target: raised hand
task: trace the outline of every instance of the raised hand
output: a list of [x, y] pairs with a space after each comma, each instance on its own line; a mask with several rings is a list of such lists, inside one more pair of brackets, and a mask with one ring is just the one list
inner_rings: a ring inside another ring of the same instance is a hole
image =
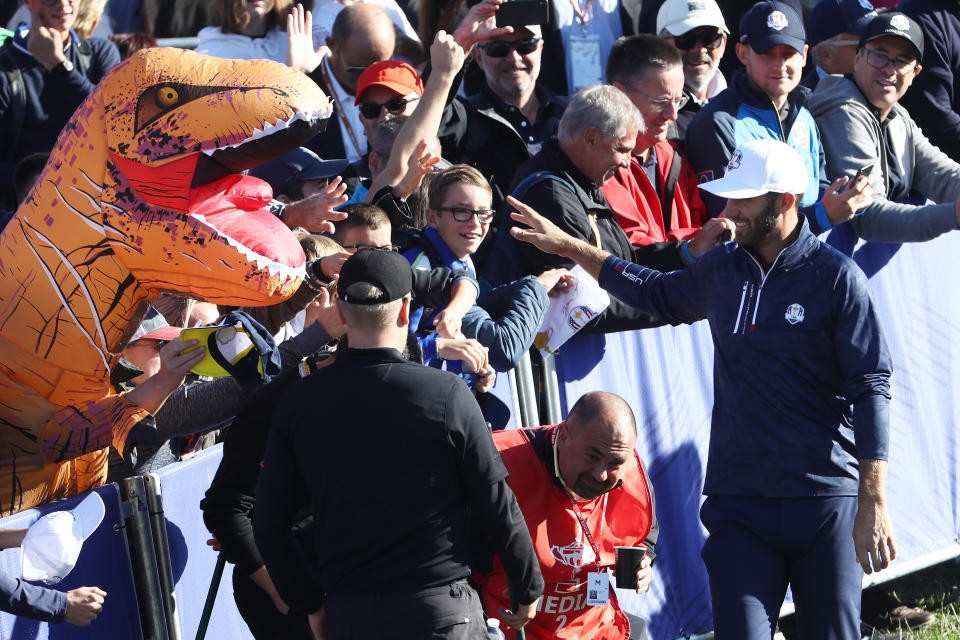
[[325, 45], [314, 50], [312, 31], [312, 12], [304, 10], [302, 5], [296, 4], [287, 16], [288, 47], [286, 59], [286, 65], [304, 73], [312, 73], [330, 50]]
[[468, 51], [477, 43], [512, 33], [513, 27], [497, 27], [495, 17], [497, 9], [505, 0], [483, 0], [471, 8], [456, 31], [454, 37], [464, 50]]
[[331, 233], [335, 230], [331, 221], [338, 221], [346, 218], [348, 214], [334, 209], [348, 200], [346, 193], [346, 185], [339, 176], [333, 179], [319, 192], [287, 206], [283, 214], [282, 221], [290, 228], [301, 227], [312, 232]]

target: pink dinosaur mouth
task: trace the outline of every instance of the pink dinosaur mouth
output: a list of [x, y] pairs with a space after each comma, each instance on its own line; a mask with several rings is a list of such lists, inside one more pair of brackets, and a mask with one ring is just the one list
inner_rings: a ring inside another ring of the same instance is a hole
[[199, 187], [190, 189], [188, 214], [215, 231], [249, 260], [257, 262], [259, 269], [268, 268], [273, 274], [302, 279], [305, 256], [296, 238], [282, 222], [266, 209], [272, 198], [272, 188], [265, 182], [249, 175], [231, 175]]

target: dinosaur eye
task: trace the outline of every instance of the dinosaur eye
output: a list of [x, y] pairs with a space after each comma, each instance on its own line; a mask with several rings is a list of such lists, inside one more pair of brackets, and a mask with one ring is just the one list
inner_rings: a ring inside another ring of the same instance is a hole
[[179, 99], [179, 92], [174, 88], [169, 86], [159, 87], [156, 93], [155, 100], [158, 106], [165, 109], [176, 105]]

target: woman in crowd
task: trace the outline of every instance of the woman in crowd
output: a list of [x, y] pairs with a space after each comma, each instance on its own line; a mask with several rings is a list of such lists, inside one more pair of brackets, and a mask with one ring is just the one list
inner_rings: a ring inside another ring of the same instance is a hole
[[196, 52], [223, 58], [246, 59], [268, 59], [282, 63], [286, 61], [287, 48], [286, 19], [292, 5], [292, 0], [253, 0], [249, 2], [242, 0], [214, 0], [211, 6], [210, 25], [199, 31]]

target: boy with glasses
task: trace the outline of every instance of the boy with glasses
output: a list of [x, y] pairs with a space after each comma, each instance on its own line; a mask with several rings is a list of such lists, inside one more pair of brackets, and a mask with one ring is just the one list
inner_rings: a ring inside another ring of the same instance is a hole
[[714, 0], [691, 2], [687, 0], [667, 0], [661, 7], [657, 15], [657, 32], [659, 36], [672, 44], [680, 51], [683, 61], [684, 89], [685, 102], [679, 106], [677, 120], [668, 137], [683, 143], [687, 127], [694, 116], [710, 99], [726, 89], [727, 83], [717, 66], [725, 51], [726, 40], [729, 32], [720, 8]]
[[[491, 189], [482, 174], [474, 168], [466, 165], [455, 165], [438, 174], [431, 182], [428, 191], [427, 226], [404, 254], [414, 269], [428, 269], [440, 266], [477, 275], [471, 257], [485, 237], [495, 212], [491, 207]], [[559, 284], [568, 282], [565, 269], [550, 269], [535, 277], [528, 277], [481, 294], [476, 305], [463, 316], [463, 334], [475, 338], [489, 351], [491, 368], [502, 372], [511, 369], [531, 346], [549, 303], [547, 294]], [[442, 344], [433, 328], [433, 315], [444, 310], [424, 308], [411, 314], [411, 326], [420, 341], [425, 364], [440, 367], [443, 361]], [[486, 375], [482, 371], [479, 378], [469, 378], [475, 389], [485, 391], [493, 384], [492, 370]]]
[[[872, 203], [863, 214], [851, 222], [852, 229], [863, 239], [888, 242], [925, 241], [960, 227], [960, 166], [931, 143], [899, 102], [921, 70], [924, 41], [922, 32], [915, 22], [901, 13], [885, 13], [872, 20], [860, 40], [851, 77], [830, 76], [822, 79], [810, 100], [810, 107], [822, 132], [828, 167], [834, 175], [851, 175], [864, 167], [871, 167], [869, 172]], [[913, 192], [934, 203], [918, 206], [904, 202]]]

